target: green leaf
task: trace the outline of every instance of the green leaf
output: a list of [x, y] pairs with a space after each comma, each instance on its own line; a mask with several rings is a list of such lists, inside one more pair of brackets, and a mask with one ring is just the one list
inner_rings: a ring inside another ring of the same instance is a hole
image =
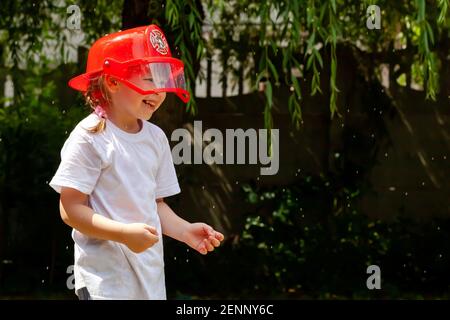
[[272, 85], [270, 81], [267, 81], [266, 83], [266, 87], [265, 94], [268, 104], [271, 109], [272, 106], [272, 100], [273, 98]]
[[330, 0], [330, 3], [334, 13], [336, 13], [336, 1], [334, 0]]
[[267, 63], [270, 69], [271, 70], [277, 84], [279, 81], [279, 76], [277, 71], [275, 67], [269, 58], [268, 60], [267, 58]]
[[309, 56], [307, 60], [306, 69], [309, 70], [311, 68], [312, 64], [313, 63], [315, 58], [313, 54]]
[[203, 51], [203, 47], [202, 44], [199, 44], [197, 47], [196, 56], [198, 60], [201, 59]]
[[188, 21], [189, 27], [192, 31], [193, 27], [195, 21], [195, 18], [193, 14], [189, 14], [188, 17]]
[[429, 23], [426, 21], [425, 23], [426, 29], [428, 33], [428, 35], [430, 39], [431, 44], [434, 44], [434, 36], [433, 31]]
[[314, 50], [313, 53], [316, 57], [319, 63], [321, 68], [323, 68], [323, 62], [320, 52], [318, 50]]
[[299, 99], [301, 98], [301, 92], [299, 83], [297, 79], [293, 74], [291, 77], [291, 80], [296, 94]]

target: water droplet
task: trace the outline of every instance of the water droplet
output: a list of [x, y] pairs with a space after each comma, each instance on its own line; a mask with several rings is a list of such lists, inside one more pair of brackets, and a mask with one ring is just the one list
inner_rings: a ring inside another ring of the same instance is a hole
[[205, 188], [204, 184], [202, 187], [203, 191]]
[[48, 180], [46, 180], [46, 184], [48, 184]]
[[339, 158], [340, 156], [340, 154], [339, 153], [335, 153], [334, 157], [335, 155], [335, 158]]
[[175, 260], [178, 258], [175, 256], [174, 259]]
[[44, 282], [46, 281], [42, 280], [41, 283], [44, 284]]
[[68, 250], [68, 248], [70, 247], [66, 246], [66, 250]]
[[236, 181], [235, 183], [237, 186], [238, 182], [238, 181]]
[[385, 157], [388, 157], [388, 153], [385, 153]]
[[212, 208], [215, 209], [215, 205], [213, 205]]
[[189, 261], [189, 259], [186, 259], [186, 263], [190, 262]]
[[46, 270], [49, 270], [49, 268], [50, 267], [46, 266]]
[[[446, 160], [446, 156], [444, 154], [443, 159]], [[0, 140], [1, 142], [1, 138]]]
[[406, 195], [404, 196], [408, 196], [408, 192], [403, 193]]
[[389, 186], [389, 191], [394, 191], [397, 189], [395, 187], [391, 186], [390, 188]]
[[425, 186], [425, 182], [422, 182], [422, 186]]

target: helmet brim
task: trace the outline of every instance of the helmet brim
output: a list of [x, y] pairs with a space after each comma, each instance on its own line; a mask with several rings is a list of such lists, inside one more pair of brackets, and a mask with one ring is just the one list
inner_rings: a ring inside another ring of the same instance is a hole
[[72, 88], [78, 91], [84, 92], [88, 90], [89, 84], [92, 79], [99, 76], [102, 72], [101, 70], [97, 71], [82, 74], [75, 77], [69, 80], [68, 85]]

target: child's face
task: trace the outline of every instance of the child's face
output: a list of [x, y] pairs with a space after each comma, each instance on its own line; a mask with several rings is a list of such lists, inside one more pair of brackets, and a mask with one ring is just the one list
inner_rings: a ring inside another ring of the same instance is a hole
[[[149, 120], [155, 111], [160, 107], [166, 96], [166, 92], [161, 92], [153, 94], [145, 95], [140, 94], [123, 83], [114, 79], [114, 77], [108, 77], [106, 82], [108, 86], [112, 103], [111, 109], [113, 107], [115, 113], [122, 117], [135, 120], [136, 119]], [[129, 81], [142, 88], [146, 88], [147, 91], [157, 87], [153, 83], [150, 75], [141, 75], [137, 74]]]

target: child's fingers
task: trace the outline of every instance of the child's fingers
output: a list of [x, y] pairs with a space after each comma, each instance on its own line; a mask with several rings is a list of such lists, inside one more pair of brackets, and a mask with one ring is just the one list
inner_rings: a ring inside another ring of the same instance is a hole
[[206, 255], [207, 253], [208, 252], [204, 241], [202, 241], [197, 245], [196, 250], [203, 255]]
[[206, 224], [203, 225], [203, 230], [205, 233], [206, 234], [210, 236], [213, 236], [214, 234], [214, 229], [210, 226]]
[[215, 247], [218, 247], [220, 245], [220, 241], [213, 237], [209, 237], [209, 240], [211, 244]]
[[206, 249], [210, 252], [214, 250], [213, 244], [212, 246], [211, 243], [206, 239], [205, 238], [204, 242]]
[[224, 235], [222, 233], [215, 231], [215, 235], [214, 235], [217, 240], [222, 241], [224, 240]]
[[144, 225], [146, 226], [144, 228], [150, 232], [155, 235], [158, 235], [157, 232], [156, 228], [148, 225]]

